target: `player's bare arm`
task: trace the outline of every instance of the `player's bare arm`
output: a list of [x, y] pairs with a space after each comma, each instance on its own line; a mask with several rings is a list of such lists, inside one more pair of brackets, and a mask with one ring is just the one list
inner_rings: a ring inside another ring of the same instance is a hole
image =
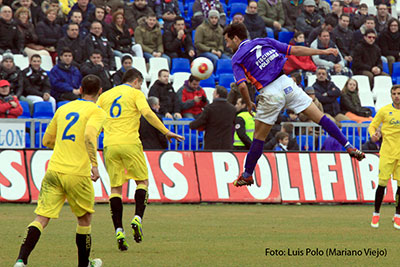
[[244, 102], [246, 103], [248, 111], [252, 116], [254, 116], [253, 111], [257, 110], [256, 109], [256, 107], [255, 103], [250, 100], [250, 97], [248, 92], [248, 88], [245, 82], [243, 82], [239, 84], [238, 87], [241, 94]]
[[170, 143], [172, 138], [176, 139], [176, 140], [180, 141], [184, 140], [184, 137], [171, 132], [170, 132], [158, 118], [153, 111], [149, 107], [142, 110], [141, 109], [141, 113], [148, 122], [154, 127], [166, 136]]
[[165, 135], [169, 142], [171, 143], [172, 141], [172, 139], [176, 139], [178, 141], [182, 141], [186, 139], [182, 136], [174, 133], [170, 131], [165, 134]]
[[97, 180], [100, 176], [97, 168], [98, 164], [97, 163], [97, 137], [97, 132], [95, 128], [90, 126], [87, 126], [85, 133], [85, 144], [86, 148], [92, 167], [91, 178], [93, 181], [97, 181]]
[[46, 132], [45, 133], [43, 139], [43, 145], [51, 149], [53, 149], [55, 145], [56, 138], [57, 137]]
[[323, 55], [328, 55], [332, 54], [336, 56], [338, 55], [338, 50], [334, 48], [322, 49], [316, 49], [303, 46], [292, 46], [290, 54], [292, 55], [299, 56], [304, 56]]

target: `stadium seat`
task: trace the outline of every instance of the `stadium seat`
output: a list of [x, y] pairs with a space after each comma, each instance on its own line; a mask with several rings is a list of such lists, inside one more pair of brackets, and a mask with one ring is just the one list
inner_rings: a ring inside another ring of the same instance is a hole
[[185, 7], [182, 1], [178, 1], [179, 10], [180, 10], [182, 17], [185, 13]]
[[41, 134], [38, 132], [35, 133], [35, 148], [46, 148], [42, 143], [43, 138], [44, 134], [44, 130]]
[[14, 57], [14, 61], [16, 66], [17, 66], [22, 70], [28, 67], [29, 67], [29, 61], [28, 57], [24, 57], [23, 55], [19, 54], [15, 54], [13, 55]]
[[70, 102], [71, 101], [61, 101], [57, 102], [57, 109], [66, 104]]
[[41, 55], [42, 60], [42, 64], [41, 65], [42, 69], [46, 71], [50, 71], [53, 67], [53, 62], [51, 56], [43, 55]]
[[31, 133], [27, 132], [25, 134], [25, 148], [30, 148], [31, 146], [30, 134]]
[[215, 87], [203, 87], [204, 90], [206, 94], [207, 98], [210, 104], [211, 103], [213, 102], [213, 92], [215, 91]]
[[308, 86], [312, 86], [316, 81], [316, 75], [309, 75], [308, 77], [307, 75], [308, 81], [307, 87]]
[[274, 33], [272, 29], [273, 28], [267, 27], [266, 26], [267, 37], [274, 39]]
[[247, 0], [229, 0], [228, 3], [228, 5], [231, 5], [235, 3], [239, 3], [246, 4], [247, 6], [248, 2]]
[[33, 118], [47, 118], [51, 119], [54, 115], [54, 114], [51, 102], [41, 101], [43, 102], [38, 102], [33, 105]]
[[383, 67], [382, 71], [390, 75], [389, 67], [387, 62], [382, 61], [382, 65]]
[[278, 36], [278, 40], [281, 42], [289, 44], [290, 40], [293, 38], [294, 34], [294, 32], [286, 32], [280, 31], [282, 32], [279, 32]]
[[[180, 135], [189, 134], [190, 134], [191, 131], [189, 125], [177, 125], [176, 128], [176, 133]], [[177, 121], [192, 121], [195, 119], [189, 118], [182, 118]], [[192, 131], [194, 131], [193, 129]]]
[[200, 82], [200, 86], [203, 87], [211, 87], [215, 88], [215, 78], [212, 74], [208, 79], [202, 80]]
[[343, 126], [344, 123], [357, 123], [356, 121], [350, 120], [343, 120], [342, 122], [341, 120], [342, 128], [342, 133], [346, 136], [353, 135], [357, 135], [357, 136], [359, 135], [358, 128], [356, 127], [351, 127]]
[[400, 77], [400, 62], [394, 62], [392, 66], [392, 81], [393, 83], [397, 83], [397, 77]]
[[233, 15], [237, 13], [245, 14], [245, 12], [247, 8], [247, 4], [243, 3], [233, 3], [231, 4], [230, 13], [230, 17], [232, 20]]
[[[228, 15], [228, 7], [224, 2], [220, 1], [220, 3], [223, 9], [225, 14]], [[228, 23], [225, 25], [230, 25]], [[247, 0], [246, 1], [246, 6], [247, 4]]]
[[232, 74], [222, 73], [224, 74], [220, 74], [219, 79], [219, 85], [225, 87], [229, 93], [230, 89], [230, 84], [235, 81], [234, 80], [233, 74]]
[[188, 21], [191, 21], [191, 19], [193, 16], [193, 8], [194, 0], [193, 2], [189, 2], [188, 4], [187, 15], [185, 20], [186, 22], [186, 18]]
[[348, 76], [342, 75], [332, 75], [331, 77], [331, 81], [341, 90], [343, 89], [346, 83], [349, 78]]
[[132, 66], [137, 69], [141, 72], [145, 80], [146, 81], [150, 81], [150, 75], [148, 74], [145, 59], [142, 57], [132, 57]]
[[185, 58], [173, 58], [172, 61], [171, 74], [173, 74], [176, 72], [190, 72], [190, 63], [189, 59]]
[[373, 95], [375, 99], [378, 94], [388, 93], [390, 88], [393, 86], [392, 79], [391, 77], [387, 76], [375, 76], [374, 79], [374, 87], [372, 91]]
[[122, 67], [121, 58], [118, 56], [113, 57], [115, 58], [116, 68], [118, 70]]
[[24, 101], [19, 101], [19, 102], [23, 109], [23, 111], [22, 115], [17, 118], [25, 119], [30, 118], [31, 118], [31, 115], [29, 106], [28, 102]]
[[376, 113], [375, 107], [373, 106], [362, 106], [368, 108], [372, 111], [372, 112], [371, 116], [374, 117], [375, 117]]
[[147, 83], [145, 82], [143, 82], [141, 88], [141, 90], [144, 94], [146, 98], [148, 97], [149, 89], [147, 86]]
[[376, 111], [377, 111], [382, 107], [392, 103], [392, 100], [390, 90], [385, 91], [387, 92], [383, 91], [377, 91], [375, 107]]
[[[158, 74], [153, 73], [151, 76], [150, 80], [149, 89], [151, 88], [154, 83], [158, 80]], [[171, 79], [171, 76], [170, 77]]]
[[159, 70], [164, 69], [170, 70], [169, 69], [168, 61], [166, 58], [160, 57], [154, 57], [149, 59], [149, 72], [148, 72], [150, 76], [149, 78], [150, 78], [152, 73], [154, 73], [158, 74]]
[[299, 144], [300, 151], [312, 151], [314, 146], [313, 144], [314, 140], [313, 141], [313, 136], [309, 135], [300, 135], [296, 136], [297, 143]]
[[217, 77], [219, 77], [219, 75], [223, 73], [227, 73], [232, 75], [233, 73], [232, 67], [232, 63], [231, 59], [220, 59], [217, 61], [216, 68], [216, 73], [215, 71]]
[[188, 72], [175, 72], [173, 76], [173, 82], [172, 86], [173, 86], [175, 92], [176, 92], [183, 86], [185, 81], [188, 80], [191, 74]]
[[361, 106], [372, 106], [376, 105], [374, 103], [373, 95], [371, 91], [367, 91], [361, 92], [359, 90], [360, 103], [361, 101]]
[[99, 134], [98, 141], [98, 149], [103, 149], [104, 147], [103, 143], [104, 137], [104, 132], [102, 132]]

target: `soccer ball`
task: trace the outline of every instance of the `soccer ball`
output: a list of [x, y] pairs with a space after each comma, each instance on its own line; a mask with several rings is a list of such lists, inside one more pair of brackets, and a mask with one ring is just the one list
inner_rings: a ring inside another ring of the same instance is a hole
[[191, 69], [190, 67], [191, 73], [192, 75], [202, 80], [209, 78], [213, 72], [214, 67], [212, 61], [207, 58], [203, 57], [199, 57], [195, 59], [194, 59], [192, 63], [191, 64]]

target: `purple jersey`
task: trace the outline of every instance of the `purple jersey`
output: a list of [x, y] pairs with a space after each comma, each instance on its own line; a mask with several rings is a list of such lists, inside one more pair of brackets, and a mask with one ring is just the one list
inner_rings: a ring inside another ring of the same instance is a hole
[[245, 40], [240, 44], [238, 49], [232, 58], [233, 73], [237, 84], [239, 84], [249, 79], [252, 84], [259, 90], [266, 86], [276, 79], [282, 71], [284, 65], [286, 61], [285, 55], [290, 54], [291, 46], [280, 42], [270, 38], [258, 38], [253, 40]]

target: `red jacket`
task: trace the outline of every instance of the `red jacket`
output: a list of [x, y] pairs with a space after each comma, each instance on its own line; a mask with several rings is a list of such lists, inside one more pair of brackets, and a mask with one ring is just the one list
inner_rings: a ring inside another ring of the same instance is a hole
[[0, 118], [16, 118], [23, 114], [23, 109], [19, 102], [17, 97], [15, 96], [13, 96], [14, 100], [17, 104], [17, 108], [13, 108], [9, 102], [4, 102], [4, 101], [1, 97], [0, 100]]
[[[317, 68], [312, 59], [310, 56], [301, 56], [287, 55], [287, 60], [285, 64], [283, 69], [285, 74], [289, 74], [293, 72], [293, 71], [302, 70], [315, 72]], [[291, 45], [293, 45], [292, 42]]]
[[[198, 88], [194, 89], [189, 87], [188, 85], [188, 81], [185, 81], [184, 86], [182, 86], [179, 90], [176, 95], [177, 99], [180, 103], [181, 111], [181, 113], [192, 113], [193, 115], [197, 115], [201, 113], [205, 105], [208, 104], [207, 98], [204, 90], [199, 86]], [[194, 96], [199, 96], [203, 99], [196, 103], [194, 100]]]

